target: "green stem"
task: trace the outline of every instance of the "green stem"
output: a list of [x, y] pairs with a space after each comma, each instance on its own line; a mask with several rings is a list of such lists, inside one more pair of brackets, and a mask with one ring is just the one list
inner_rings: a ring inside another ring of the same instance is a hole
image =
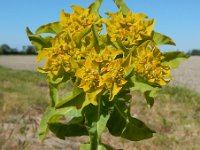
[[126, 116], [122, 113], [120, 109], [117, 105], [118, 104], [114, 104], [115, 107], [120, 115], [126, 120], [127, 118], [127, 116]]
[[90, 150], [97, 150], [100, 143], [100, 137], [102, 136], [98, 135], [97, 126], [97, 121], [99, 120], [101, 111], [101, 97], [98, 98], [98, 103], [96, 117], [96, 122], [94, 123], [93, 124], [90, 130]]
[[49, 83], [49, 89], [51, 100], [51, 105], [52, 107], [55, 106], [55, 105], [58, 101], [59, 97], [58, 92], [58, 87], [56, 85]]
[[124, 1], [125, 0], [113, 0], [114, 2], [122, 13], [125, 15], [127, 15], [127, 14], [130, 10]]
[[93, 4], [91, 6], [90, 13], [92, 13], [96, 14], [97, 17], [100, 17], [99, 12], [99, 10], [103, 1], [104, 0], [95, 0]]
[[98, 137], [97, 136], [97, 132], [93, 134], [90, 134], [90, 150], [97, 150], [98, 149], [99, 141]]

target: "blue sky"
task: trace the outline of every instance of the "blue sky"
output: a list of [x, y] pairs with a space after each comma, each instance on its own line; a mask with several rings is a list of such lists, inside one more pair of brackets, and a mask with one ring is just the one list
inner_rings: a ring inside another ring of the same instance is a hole
[[[130, 9], [136, 12], [141, 12], [147, 14], [151, 18], [155, 18], [156, 20], [155, 30], [162, 33], [167, 35], [173, 38], [177, 45], [176, 47], [168, 46], [163, 47], [160, 49], [169, 50], [177, 50], [177, 49], [185, 51], [190, 50], [195, 48], [200, 50], [200, 0], [134, 0], [125, 0]], [[28, 26], [33, 32], [38, 27], [43, 24], [59, 20], [60, 11], [63, 9], [69, 12], [72, 10], [68, 6], [75, 5], [80, 5], [86, 7], [94, 0], [0, 0], [0, 45], [5, 43], [10, 45], [11, 47], [20, 49], [24, 45], [30, 45], [25, 32], [25, 28]], [[116, 11], [117, 9], [112, 0], [104, 0], [103, 4], [101, 8], [102, 16], [104, 11]]]

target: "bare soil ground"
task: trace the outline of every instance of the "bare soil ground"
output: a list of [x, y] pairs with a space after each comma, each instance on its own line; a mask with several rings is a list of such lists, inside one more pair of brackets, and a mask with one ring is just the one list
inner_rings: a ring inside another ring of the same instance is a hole
[[[145, 102], [133, 102], [135, 107], [131, 111], [134, 116], [140, 118], [158, 132], [154, 137], [148, 140], [136, 142], [132, 142], [116, 137], [111, 136], [106, 132], [102, 138], [103, 143], [106, 143], [117, 149], [132, 150], [170, 150], [168, 149], [177, 150], [188, 150], [192, 149], [197, 150], [200, 148], [200, 130], [199, 125], [200, 109], [199, 104], [197, 104], [195, 100], [195, 107], [192, 99], [190, 105], [175, 101], [165, 102], [158, 100], [152, 109], [148, 109]], [[88, 141], [88, 137], [67, 138], [64, 140], [57, 139], [50, 133], [42, 145], [38, 140], [36, 132], [43, 112], [42, 108], [32, 107], [22, 114], [11, 115], [5, 118], [0, 116], [0, 149], [7, 150], [21, 150], [25, 149], [36, 150], [78, 150], [80, 144]], [[178, 69], [172, 71], [175, 80], [170, 84], [184, 85], [195, 90], [200, 93], [200, 57], [190, 57], [189, 59], [182, 63]], [[3, 66], [20, 70], [34, 70], [35, 72], [37, 66], [42, 64], [35, 63], [35, 56], [0, 56], [0, 66]], [[0, 103], [1, 101], [1, 94], [0, 96]], [[137, 103], [140, 105], [137, 107]], [[3, 117], [5, 114], [1, 114]]]
[[37, 63], [36, 60], [36, 56], [15, 56], [9, 55], [11, 56], [0, 56], [0, 65], [6, 67], [19, 70], [32, 70], [36, 71], [38, 65], [39, 66], [43, 64], [41, 63]]
[[194, 90], [199, 93], [200, 93], [200, 57], [198, 56], [193, 56], [191, 57], [185, 61], [181, 63], [178, 69], [172, 71], [173, 77], [174, 77], [174, 81], [171, 83], [174, 84], [183, 85]]
[[[197, 92], [200, 93], [200, 57], [198, 56], [193, 56], [186, 60], [187, 61], [182, 62], [178, 69], [173, 70], [172, 72], [174, 79], [171, 84], [176, 84], [185, 86], [189, 88], [191, 88]], [[36, 63], [36, 57], [34, 56], [0, 56], [0, 65], [11, 68], [21, 70], [32, 70], [36, 71], [37, 66], [43, 66], [41, 65], [45, 62]]]

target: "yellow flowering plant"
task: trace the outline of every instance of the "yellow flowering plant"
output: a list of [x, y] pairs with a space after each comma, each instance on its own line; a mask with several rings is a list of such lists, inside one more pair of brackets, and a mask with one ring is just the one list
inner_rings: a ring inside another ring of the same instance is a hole
[[[77, 6], [72, 6], [73, 12], [70, 14], [61, 10], [60, 21], [47, 24], [39, 27], [34, 34], [27, 27], [27, 34], [38, 53], [37, 57], [37, 61], [46, 60], [44, 67], [38, 67], [38, 71], [47, 75], [51, 100], [51, 104], [47, 109], [41, 121], [39, 128], [39, 139], [43, 141], [49, 131], [53, 132], [58, 138], [65, 139], [65, 137], [82, 136], [90, 136], [90, 144], [81, 144], [80, 149], [84, 150], [89, 149], [93, 150], [100, 149], [108, 149], [110, 148], [101, 142], [101, 133], [107, 128], [111, 135], [118, 136], [133, 141], [138, 141], [152, 137], [155, 132], [138, 119], [131, 116], [130, 110], [132, 98], [131, 91], [140, 90], [144, 95], [148, 105], [153, 106], [156, 91], [163, 86], [169, 83], [172, 78], [170, 71], [171, 68], [177, 67], [178, 63], [186, 59], [186, 56], [180, 52], [172, 52], [162, 53], [157, 46], [166, 44], [175, 45], [171, 38], [154, 31], [153, 28], [155, 23], [155, 19], [150, 19], [144, 14], [132, 12], [122, 0], [113, 0], [120, 10], [116, 13], [110, 12], [106, 13], [108, 17], [104, 18], [99, 15], [99, 9], [103, 0], [95, 0], [87, 9]], [[59, 94], [63, 92], [63, 85], [69, 90], [64, 94]], [[43, 33], [51, 33], [44, 37]], [[103, 30], [107, 33], [102, 33]]]

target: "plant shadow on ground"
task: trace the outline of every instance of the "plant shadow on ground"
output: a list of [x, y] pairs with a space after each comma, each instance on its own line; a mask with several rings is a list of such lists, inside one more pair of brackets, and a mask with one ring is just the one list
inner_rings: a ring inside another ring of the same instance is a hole
[[[39, 122], [43, 112], [49, 104], [48, 87], [44, 75], [35, 72], [27, 71], [18, 71], [2, 67], [0, 67], [0, 124], [1, 122], [0, 131], [0, 149], [20, 149], [46, 149], [50, 150], [57, 149], [78, 149], [80, 142], [87, 142], [87, 137], [74, 138], [68, 138], [64, 141], [54, 138], [53, 135], [49, 135], [45, 142], [41, 145], [39, 142], [36, 135]], [[157, 93], [157, 95], [154, 106], [150, 109], [147, 105], [143, 95], [137, 91], [133, 93], [132, 109], [131, 110], [133, 116], [142, 120], [157, 132], [153, 138], [146, 140], [137, 142], [133, 142], [114, 137], [105, 132], [102, 138], [102, 141], [109, 144], [116, 149], [135, 150], [170, 150], [168, 149], [177, 150], [188, 150], [192, 149], [196, 150], [200, 149], [200, 105], [200, 95], [184, 87], [174, 86], [166, 86]]]

